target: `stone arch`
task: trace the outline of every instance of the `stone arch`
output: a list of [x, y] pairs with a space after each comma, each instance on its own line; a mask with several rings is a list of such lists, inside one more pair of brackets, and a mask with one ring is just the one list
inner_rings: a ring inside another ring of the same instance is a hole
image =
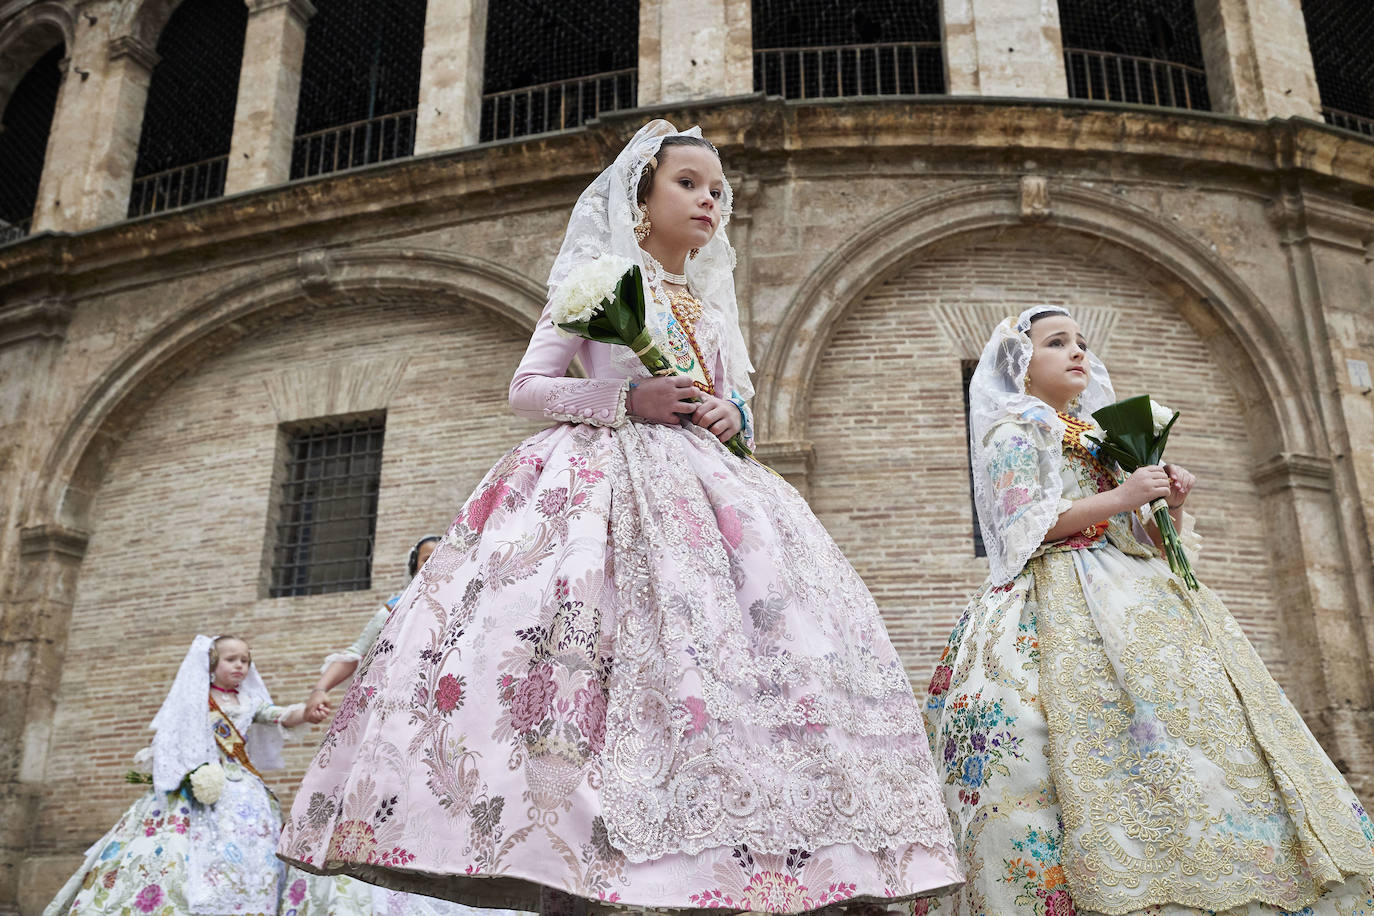
[[111, 36], [113, 40], [128, 38], [135, 39], [150, 48], [154, 48], [163, 29], [182, 0], [136, 0], [120, 5], [111, 26]]
[[95, 381], [48, 454], [39, 479], [45, 482], [25, 507], [25, 527], [50, 525], [77, 532], [89, 531], [89, 510], [108, 458], [150, 402], [175, 381], [209, 356], [229, 349], [261, 327], [289, 316], [382, 292], [423, 295], [439, 305], [472, 305], [521, 330], [532, 330], [545, 302], [544, 286], [497, 263], [436, 250], [394, 248], [335, 254], [326, 250], [313, 251], [197, 302], [153, 332]]
[[69, 56], [74, 43], [75, 25], [69, 10], [59, 3], [46, 0], [26, 8], [6, 24], [0, 32], [0, 114], [5, 110], [15, 88], [34, 64], [57, 45], [62, 45]]
[[1239, 374], [1240, 389], [1265, 392], [1260, 418], [1275, 452], [1323, 457], [1327, 450], [1315, 419], [1319, 414], [1276, 325], [1246, 284], [1200, 243], [1141, 208], [1105, 194], [1070, 185], [1049, 184], [1049, 201], [1034, 205], [1025, 188], [1036, 180], [984, 182], [923, 197], [883, 214], [828, 257], [810, 274], [799, 290], [761, 362], [759, 387], [766, 398], [759, 411], [762, 435], [773, 443], [805, 443], [812, 377], [831, 333], [852, 305], [928, 247], [959, 236], [995, 232], [1033, 220], [1037, 226], [1087, 236], [1150, 266], [1144, 280], [1169, 293], [1184, 309], [1189, 322], [1222, 331], [1208, 336], [1214, 349], [1221, 349], [1230, 372]]

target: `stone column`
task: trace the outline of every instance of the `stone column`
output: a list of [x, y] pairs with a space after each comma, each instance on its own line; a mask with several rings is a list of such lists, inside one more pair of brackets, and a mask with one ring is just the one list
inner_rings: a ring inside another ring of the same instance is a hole
[[1050, 98], [1067, 98], [1067, 84], [1057, 0], [942, 0], [941, 7], [943, 41], [947, 67], [947, 92], [952, 95], [1004, 96]]
[[643, 106], [691, 100], [749, 94], [753, 91], [752, 19], [749, 0], [640, 0], [638, 103]]
[[68, 74], [59, 92], [34, 216], [33, 231], [56, 230], [76, 231], [122, 220], [126, 216], [148, 88], [158, 56], [151, 47], [134, 36], [123, 36], [105, 46], [93, 29], [79, 30], [75, 49], [69, 54]]
[[309, 0], [246, 0], [249, 11], [237, 96], [234, 125], [226, 176], [226, 194], [283, 183], [289, 180], [307, 25], [316, 10]]
[[1197, 0], [1196, 9], [1212, 107], [1216, 111], [1262, 120], [1298, 116], [1321, 121], [1321, 104], [1300, 0]]
[[430, 0], [427, 6], [416, 129], [415, 154], [419, 154], [476, 145], [479, 139], [484, 73], [488, 0]]

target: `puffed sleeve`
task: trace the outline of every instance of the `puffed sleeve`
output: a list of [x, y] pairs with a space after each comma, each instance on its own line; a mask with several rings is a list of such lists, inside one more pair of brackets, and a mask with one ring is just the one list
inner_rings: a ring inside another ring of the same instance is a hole
[[1058, 445], [1051, 430], [1032, 423], [1003, 423], [989, 431], [985, 444], [980, 497], [980, 517], [994, 581], [1000, 584], [1013, 579], [1042, 545], [1047, 534], [1066, 507], [1062, 500], [1062, 472]]
[[550, 307], [546, 305], [510, 385], [509, 402], [514, 413], [524, 418], [564, 421], [610, 427], [618, 427], [625, 424], [629, 379], [574, 379], [565, 377], [568, 367], [584, 341], [565, 337], [557, 332], [550, 317]]

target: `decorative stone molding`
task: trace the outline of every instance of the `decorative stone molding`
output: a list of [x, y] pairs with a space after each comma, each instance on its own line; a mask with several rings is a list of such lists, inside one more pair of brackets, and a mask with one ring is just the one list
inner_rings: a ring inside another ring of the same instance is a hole
[[283, 371], [264, 383], [278, 422], [283, 423], [314, 418], [384, 410], [389, 404], [403, 377], [409, 361], [373, 360], [333, 364], [325, 369], [295, 369]]
[[316, 7], [308, 0], [245, 0], [250, 17], [283, 6], [288, 6], [292, 15], [303, 23], [309, 21], [317, 12]]
[[1019, 184], [1021, 219], [1027, 221], [1043, 220], [1051, 214], [1051, 203], [1047, 179], [1043, 176], [1026, 175], [1021, 177]]
[[1286, 490], [1306, 489], [1322, 492], [1330, 492], [1333, 488], [1333, 470], [1328, 460], [1309, 455], [1285, 453], [1275, 456], [1259, 465], [1252, 474], [1252, 479], [1265, 497], [1274, 496]]
[[137, 37], [130, 35], [125, 35], [111, 41], [109, 47], [109, 60], [114, 61], [127, 56], [151, 72], [160, 60], [160, 57], [153, 48]]
[[22, 557], [31, 558], [54, 556], [77, 560], [84, 558], [90, 536], [87, 532], [55, 524], [42, 524], [23, 528], [20, 533], [21, 540], [20, 553]]
[[15, 306], [0, 309], [0, 348], [14, 345], [28, 340], [37, 339], [64, 340], [74, 309], [72, 305], [56, 299], [43, 299], [35, 302], [21, 303]]
[[809, 497], [809, 476], [814, 469], [815, 457], [812, 444], [808, 441], [775, 441], [757, 443], [756, 452], [757, 459], [785, 478], [804, 498]]

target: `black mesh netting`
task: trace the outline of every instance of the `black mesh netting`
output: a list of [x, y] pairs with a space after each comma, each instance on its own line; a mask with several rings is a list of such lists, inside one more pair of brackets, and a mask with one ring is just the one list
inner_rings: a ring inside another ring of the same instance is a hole
[[574, 127], [604, 111], [636, 107], [639, 11], [636, 0], [599, 0], [595, 2], [558, 2], [554, 0], [489, 0], [480, 138], [483, 142]]
[[293, 179], [412, 155], [415, 141], [415, 114], [418, 103], [426, 8], [425, 0], [314, 0], [317, 10], [308, 27], [291, 171]]
[[1327, 120], [1339, 126], [1374, 135], [1374, 4], [1367, 0], [1303, 0], [1302, 7], [1319, 91]]
[[0, 170], [6, 177], [0, 184], [0, 244], [27, 235], [37, 196], [54, 109], [61, 82], [60, 63], [65, 54], [64, 46], [59, 44], [34, 63], [17, 85], [5, 108], [0, 133]]
[[143, 121], [129, 210], [131, 217], [222, 195], [226, 161], [230, 149], [248, 10], [242, 0], [186, 0], [174, 12], [159, 37], [156, 49], [160, 59], [152, 74]]
[[752, 6], [755, 90], [791, 98], [930, 93], [945, 93], [939, 0], [861, 0], [857, 2], [837, 0], [755, 0]]
[[1193, 0], [1114, 0], [1110, 3], [1097, 0], [1058, 0], [1070, 97], [1206, 110], [1210, 108], [1199, 32]]

